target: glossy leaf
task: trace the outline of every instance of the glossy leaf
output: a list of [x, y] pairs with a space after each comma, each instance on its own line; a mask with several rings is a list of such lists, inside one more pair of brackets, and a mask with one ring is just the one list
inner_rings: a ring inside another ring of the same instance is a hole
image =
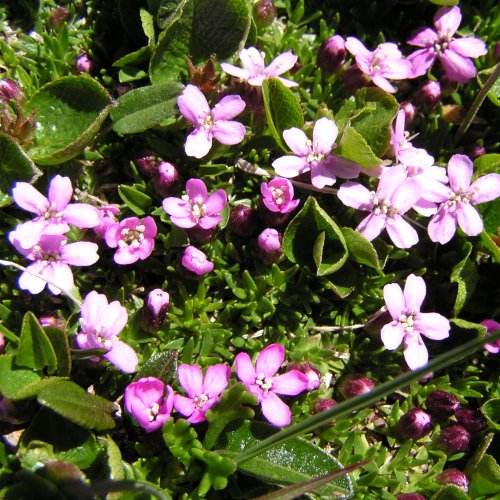
[[376, 156], [362, 135], [351, 126], [347, 126], [339, 143], [337, 153], [340, 156], [344, 157], [357, 163], [363, 167], [374, 167], [379, 166], [382, 162], [382, 160]]
[[45, 85], [27, 102], [24, 108], [26, 112], [35, 114], [36, 122], [33, 146], [27, 151], [32, 160], [41, 165], [56, 165], [64, 162], [78, 155], [92, 140], [109, 113], [111, 102], [111, 98], [105, 89], [97, 82], [86, 76], [66, 76]]
[[484, 404], [481, 408], [482, 412], [488, 420], [490, 425], [491, 426], [498, 431], [500, 428], [500, 398], [494, 398], [484, 403]]
[[[496, 81], [488, 92], [487, 95], [490, 101], [496, 106], [500, 106], [500, 79], [497, 79]], [[478, 72], [477, 78], [481, 87], [485, 84], [489, 77], [491, 76], [495, 69], [495, 66]]]
[[118, 192], [120, 196], [125, 203], [136, 215], [141, 216], [145, 214], [147, 210], [151, 205], [152, 202], [151, 197], [135, 188], [131, 186], [125, 185], [120, 185], [118, 188]]
[[473, 246], [470, 242], [465, 241], [463, 246], [465, 257], [457, 264], [453, 268], [451, 273], [450, 280], [453, 283], [457, 283], [458, 287], [453, 311], [455, 316], [458, 316], [465, 303], [472, 295], [476, 287], [478, 280], [478, 273], [475, 265], [470, 258]]
[[17, 393], [22, 390], [27, 386], [35, 383], [41, 380], [41, 376], [31, 370], [17, 368], [14, 363], [14, 356], [10, 354], [4, 354], [0, 356], [0, 392], [9, 399], [17, 400]]
[[477, 498], [481, 497], [492, 498], [498, 494], [500, 494], [500, 466], [492, 455], [486, 454], [480, 461], [470, 479], [469, 493], [472, 498]]
[[350, 258], [358, 263], [366, 265], [375, 269], [381, 272], [381, 267], [378, 255], [372, 243], [357, 231], [354, 230], [348, 227], [342, 227], [341, 230], [344, 236]]
[[460, 488], [454, 485], [445, 485], [433, 496], [433, 500], [469, 500], [471, 497]]
[[69, 376], [71, 372], [72, 361], [71, 360], [71, 356], [67, 333], [63, 330], [53, 327], [45, 327], [44, 330], [54, 350], [57, 362], [57, 370], [56, 372], [58, 376]]
[[178, 351], [167, 351], [157, 353], [152, 356], [146, 361], [134, 379], [135, 380], [146, 377], [155, 377], [167, 384], [171, 384], [173, 380], [177, 377], [177, 373]]

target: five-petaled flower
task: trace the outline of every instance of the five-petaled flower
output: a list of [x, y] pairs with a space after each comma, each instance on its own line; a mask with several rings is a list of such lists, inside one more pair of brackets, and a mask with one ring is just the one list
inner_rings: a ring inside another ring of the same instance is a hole
[[494, 200], [500, 195], [500, 174], [493, 173], [482, 176], [471, 184], [473, 169], [473, 164], [468, 156], [456, 154], [451, 157], [448, 166], [449, 187], [443, 184], [433, 184], [432, 201], [441, 203], [437, 212], [430, 221], [428, 227], [428, 232], [431, 240], [443, 244], [451, 240], [456, 231], [457, 223], [466, 235], [473, 236], [478, 235], [483, 229], [483, 222], [474, 205]]
[[406, 79], [411, 77], [413, 72], [412, 65], [408, 60], [403, 59], [402, 55], [395, 43], [382, 43], [373, 51], [369, 51], [360, 40], [354, 37], [347, 37], [345, 45], [347, 49], [355, 58], [358, 68], [376, 85], [387, 92], [394, 93], [396, 90], [387, 79], [397, 80]]
[[445, 317], [437, 313], [421, 313], [420, 309], [426, 294], [426, 287], [424, 279], [411, 273], [408, 277], [403, 291], [399, 285], [395, 283], [385, 285], [383, 289], [385, 304], [393, 320], [382, 328], [381, 334], [382, 342], [387, 349], [394, 350], [403, 342], [404, 355], [406, 362], [411, 369], [416, 369], [426, 364], [428, 360], [428, 351], [422, 340], [421, 334], [433, 340], [443, 340], [449, 336], [450, 324]]
[[272, 162], [272, 166], [279, 175], [290, 178], [309, 171], [311, 172], [311, 182], [315, 187], [320, 188], [333, 185], [336, 180], [336, 176], [347, 179], [358, 177], [360, 170], [360, 166], [348, 159], [332, 155], [335, 140], [338, 134], [338, 129], [334, 121], [324, 117], [315, 122], [313, 133], [313, 140], [309, 140], [303, 131], [295, 127], [283, 131], [283, 137], [286, 143], [295, 155], [289, 155], [281, 157]]
[[287, 179], [278, 177], [271, 179], [268, 183], [262, 182], [261, 187], [262, 201], [269, 211], [285, 214], [291, 212], [296, 208], [300, 201], [301, 200], [294, 200], [294, 191], [292, 183]]
[[[146, 432], [151, 432], [160, 428], [171, 415], [173, 407], [174, 394], [172, 388], [155, 377], [146, 377], [133, 382], [126, 387], [124, 395], [124, 405], [126, 410]], [[165, 388], [168, 393], [165, 395]]]
[[451, 80], [466, 84], [476, 73], [474, 65], [470, 58], [476, 58], [487, 53], [486, 44], [481, 40], [474, 37], [466, 37], [458, 39], [452, 38], [460, 24], [462, 16], [459, 6], [439, 8], [434, 17], [434, 25], [437, 32], [429, 28], [423, 28], [406, 43], [422, 48], [407, 56], [413, 65], [413, 76], [424, 75], [438, 58], [445, 69], [446, 76]]
[[221, 63], [222, 69], [228, 74], [236, 77], [243, 81], [247, 81], [251, 86], [261, 86], [265, 79], [276, 77], [284, 84], [288, 87], [298, 86], [298, 83], [278, 76], [293, 68], [298, 58], [290, 50], [278, 56], [266, 67], [263, 52], [259, 52], [257, 48], [253, 47], [249, 47], [240, 51], [240, 57], [243, 67], [243, 69], [228, 63]]
[[198, 365], [193, 365], [181, 364], [178, 369], [178, 373], [179, 383], [187, 393], [188, 397], [176, 394], [174, 398], [174, 407], [180, 414], [185, 415], [190, 423], [198, 423], [206, 420], [205, 412], [219, 402], [220, 395], [227, 386], [230, 378], [231, 370], [229, 366], [224, 364], [211, 365], [207, 369], [204, 378], [201, 369]]
[[220, 213], [227, 204], [227, 197], [224, 189], [219, 189], [208, 196], [207, 188], [204, 182], [200, 179], [189, 179], [186, 184], [186, 195], [181, 198], [170, 197], [163, 199], [163, 207], [166, 213], [169, 214], [172, 221], [178, 227], [189, 229], [197, 226], [205, 230], [213, 228], [222, 220]]
[[136, 217], [131, 217], [124, 219], [120, 222], [113, 223], [108, 226], [105, 235], [105, 240], [107, 245], [112, 248], [118, 248], [114, 255], [114, 261], [118, 264], [124, 265], [133, 263], [139, 260], [144, 260], [152, 253], [154, 246], [154, 239], [157, 233], [157, 227], [152, 217], [148, 216], [141, 220]]
[[180, 113], [194, 126], [194, 130], [188, 135], [185, 145], [186, 155], [199, 158], [206, 156], [211, 148], [213, 138], [225, 145], [235, 145], [242, 141], [246, 132], [245, 128], [240, 122], [230, 120], [240, 114], [244, 109], [246, 105], [239, 95], [225, 96], [211, 109], [206, 98], [199, 88], [189, 84], [178, 98], [177, 102]]
[[[127, 344], [119, 340], [118, 336], [128, 322], [128, 312], [117, 300], [109, 303], [105, 295], [92, 291], [85, 298], [81, 308], [80, 331], [76, 337], [76, 342], [80, 349], [104, 349], [108, 351], [102, 356], [122, 371], [126, 373], [131, 373], [135, 371], [138, 363], [138, 358], [134, 350]], [[94, 361], [99, 361], [99, 358], [90, 358]]]
[[63, 234], [68, 232], [71, 225], [81, 228], [91, 228], [97, 226], [100, 221], [98, 210], [89, 204], [81, 203], [69, 203], [73, 193], [71, 179], [57, 175], [50, 181], [48, 197], [46, 197], [30, 184], [25, 182], [17, 182], [12, 191], [12, 197], [17, 205], [27, 211], [37, 214], [35, 218], [17, 226], [16, 230], [16, 238], [21, 246], [26, 249], [33, 247], [43, 234]]
[[305, 374], [297, 370], [291, 370], [276, 377], [276, 373], [284, 361], [285, 355], [285, 348], [279, 344], [271, 344], [260, 352], [257, 358], [255, 369], [248, 353], [239, 353], [235, 359], [235, 367], [238, 378], [246, 385], [248, 391], [256, 396], [262, 407], [262, 412], [266, 419], [274, 425], [280, 427], [288, 425], [291, 420], [291, 412], [289, 408], [276, 394], [294, 396], [307, 389], [309, 381]]

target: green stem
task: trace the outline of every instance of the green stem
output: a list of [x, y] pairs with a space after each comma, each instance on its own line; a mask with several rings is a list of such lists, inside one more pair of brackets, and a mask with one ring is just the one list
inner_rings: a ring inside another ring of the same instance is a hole
[[422, 368], [408, 372], [378, 386], [374, 390], [340, 403], [334, 407], [312, 416], [303, 421], [288, 427], [265, 439], [256, 445], [242, 452], [235, 460], [238, 465], [248, 461], [263, 452], [275, 446], [284, 442], [288, 439], [309, 432], [330, 421], [334, 418], [342, 417], [369, 406], [379, 401], [383, 398], [419, 379], [424, 375], [447, 367], [472, 354], [485, 343], [493, 341], [500, 337], [500, 330], [488, 336], [474, 339], [435, 358]]
[[487, 94], [492, 87], [500, 76], [500, 63], [498, 63], [490, 76], [476, 97], [471, 107], [465, 117], [459, 129], [456, 134], [455, 139], [456, 144], [460, 140], [469, 127], [472, 121], [476, 115], [479, 109]]

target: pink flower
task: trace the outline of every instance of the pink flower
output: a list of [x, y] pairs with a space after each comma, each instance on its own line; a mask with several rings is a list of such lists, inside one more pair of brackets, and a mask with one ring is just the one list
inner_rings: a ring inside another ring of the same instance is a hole
[[409, 55], [408, 59], [413, 64], [414, 76], [419, 76], [426, 73], [438, 57], [443, 67], [447, 76], [450, 80], [465, 83], [476, 75], [474, 64], [469, 58], [476, 58], [487, 53], [486, 44], [481, 40], [474, 37], [466, 37], [458, 39], [452, 38], [460, 24], [462, 16], [459, 6], [439, 8], [434, 17], [434, 25], [437, 32], [429, 28], [423, 28], [406, 43], [422, 48]]
[[[73, 287], [74, 281], [71, 266], [89, 266], [95, 263], [99, 257], [97, 253], [98, 247], [95, 243], [87, 242], [79, 242], [67, 244], [66, 238], [62, 235], [43, 234], [37, 244], [26, 250], [17, 239], [17, 230], [9, 233], [9, 240], [21, 254], [33, 262], [21, 275], [18, 282], [20, 288], [34, 294], [40, 293], [47, 285], [49, 290], [55, 295], [59, 294], [63, 291], [69, 291]], [[38, 276], [34, 276], [30, 272], [38, 274]]]
[[412, 64], [407, 60], [403, 59], [402, 55], [395, 43], [381, 43], [372, 53], [367, 49], [360, 40], [353, 37], [347, 37], [345, 46], [350, 53], [354, 55], [357, 65], [362, 72], [369, 77], [374, 84], [388, 92], [393, 93], [397, 90], [390, 83], [388, 79], [398, 80], [412, 78]]
[[157, 227], [152, 217], [148, 216], [141, 220], [136, 217], [127, 218], [118, 223], [111, 224], [106, 231], [105, 236], [105, 240], [108, 246], [112, 248], [118, 248], [114, 255], [114, 261], [118, 264], [124, 265], [133, 263], [139, 260], [144, 260], [152, 253], [154, 246], [154, 239], [157, 233]]
[[99, 220], [99, 224], [92, 229], [99, 237], [104, 237], [106, 231], [108, 227], [116, 221], [115, 216], [119, 214], [120, 210], [117, 206], [110, 205], [106, 206], [103, 206], [98, 209]]
[[428, 227], [428, 232], [431, 240], [443, 244], [451, 240], [456, 231], [457, 223], [466, 235], [473, 236], [478, 235], [483, 229], [483, 222], [479, 214], [473, 205], [493, 200], [500, 196], [500, 175], [495, 173], [488, 174], [479, 178], [471, 184], [473, 169], [473, 163], [467, 155], [452, 155], [448, 164], [448, 174], [450, 186], [439, 184], [433, 185], [433, 191], [430, 197], [435, 202], [441, 203], [436, 214], [430, 221]]
[[165, 384], [160, 380], [154, 377], [146, 377], [133, 382], [126, 387], [124, 395], [124, 405], [126, 410], [146, 432], [151, 432], [161, 428], [164, 423], [172, 414], [174, 395], [171, 386], [166, 386], [167, 393], [165, 398]]
[[241, 123], [229, 120], [242, 113], [246, 105], [239, 95], [231, 95], [223, 97], [220, 102], [211, 109], [203, 93], [195, 85], [187, 85], [177, 101], [180, 113], [194, 126], [194, 131], [188, 135], [185, 145], [186, 155], [201, 158], [207, 155], [212, 146], [213, 138], [225, 145], [234, 145], [239, 143], [243, 140], [246, 130]]
[[401, 217], [421, 198], [421, 188], [417, 180], [407, 179], [407, 173], [401, 168], [393, 167], [384, 172], [381, 178], [376, 192], [370, 191], [361, 184], [351, 182], [343, 183], [338, 192], [338, 197], [345, 205], [371, 213], [358, 225], [357, 230], [370, 241], [377, 237], [385, 228], [393, 243], [400, 248], [409, 248], [418, 242], [418, 235], [414, 228]]
[[262, 200], [264, 204], [270, 211], [285, 214], [290, 212], [296, 208], [300, 201], [301, 200], [293, 200], [294, 193], [293, 184], [287, 179], [278, 177], [273, 179], [268, 183], [263, 182], [261, 185]]
[[206, 420], [205, 413], [219, 401], [220, 395], [228, 385], [231, 372], [230, 367], [224, 364], [218, 364], [207, 367], [204, 379], [201, 368], [197, 365], [193, 365], [181, 364], [178, 369], [179, 382], [189, 397], [186, 397], [176, 394], [174, 398], [174, 406], [177, 411], [188, 418], [186, 419], [191, 423], [198, 423]]
[[256, 396], [262, 407], [262, 411], [267, 420], [276, 426], [281, 427], [288, 425], [291, 420], [291, 413], [289, 408], [276, 394], [294, 396], [307, 389], [309, 382], [307, 376], [297, 370], [291, 370], [283, 374], [276, 376], [275, 375], [285, 359], [285, 348], [279, 344], [271, 344], [260, 352], [257, 358], [255, 369], [248, 353], [239, 353], [235, 359], [235, 367], [238, 378], [246, 385], [248, 391]]
[[275, 228], [265, 228], [259, 235], [257, 239], [259, 253], [263, 260], [268, 263], [273, 263], [280, 259], [283, 254], [282, 247], [282, 236]]
[[223, 71], [244, 81], [246, 81], [253, 86], [262, 86], [262, 82], [266, 79], [276, 77], [288, 87], [298, 86], [298, 83], [285, 79], [279, 76], [292, 68], [295, 64], [297, 60], [297, 56], [288, 51], [278, 56], [266, 67], [263, 52], [259, 52], [257, 48], [253, 47], [249, 47], [240, 51], [240, 59], [244, 68], [240, 68], [227, 63], [220, 63]]
[[[500, 328], [500, 323], [497, 322], [491, 319], [488, 319], [481, 322], [481, 324], [487, 328], [487, 335], [494, 332], [498, 331]], [[500, 353], [500, 339], [498, 339], [493, 343], [488, 343], [484, 344], [484, 348], [489, 352], [493, 354], [496, 354]]]
[[170, 298], [169, 294], [161, 289], [157, 288], [149, 292], [145, 305], [145, 308], [148, 320], [151, 322], [152, 326], [156, 329], [160, 328], [165, 319], [170, 303]]
[[189, 179], [186, 184], [186, 189], [187, 195], [180, 199], [173, 197], [169, 197], [163, 200], [163, 207], [166, 213], [170, 215], [172, 222], [179, 227], [188, 229], [198, 226], [204, 229], [210, 229], [216, 226], [223, 219], [219, 214], [225, 207], [227, 203], [227, 197], [225, 192], [222, 188], [217, 190], [209, 196], [207, 190], [205, 183], [199, 179]]
[[[105, 349], [109, 351], [103, 356], [112, 364], [125, 373], [131, 373], [135, 371], [139, 360], [134, 350], [127, 344], [119, 340], [118, 336], [126, 325], [128, 320], [127, 310], [117, 300], [109, 303], [105, 295], [92, 291], [85, 298], [81, 308], [80, 331], [76, 337], [76, 342], [80, 349]], [[98, 362], [98, 357], [92, 359]]]
[[207, 259], [207, 256], [203, 252], [192, 246], [188, 246], [184, 251], [183, 256], [181, 260], [183, 266], [187, 269], [195, 274], [200, 276], [208, 273], [212, 271], [214, 267], [213, 263]]
[[82, 203], [69, 204], [73, 191], [70, 178], [57, 175], [50, 181], [48, 198], [44, 196], [30, 184], [25, 182], [17, 182], [12, 191], [12, 196], [16, 204], [23, 209], [36, 214], [35, 218], [16, 227], [16, 238], [21, 246], [26, 249], [33, 247], [39, 241], [41, 234], [63, 234], [69, 231], [70, 224], [80, 228], [91, 228], [99, 225], [99, 217], [97, 209], [90, 205]]
[[403, 342], [404, 356], [408, 366], [412, 369], [416, 369], [426, 364], [428, 360], [428, 352], [422, 340], [421, 334], [433, 340], [443, 340], [449, 336], [450, 324], [446, 318], [437, 313], [421, 313], [420, 309], [426, 294], [426, 286], [423, 278], [410, 274], [407, 279], [403, 292], [398, 284], [393, 283], [384, 286], [383, 292], [386, 306], [393, 319], [393, 321], [382, 328], [381, 334], [382, 342], [387, 349], [394, 350]]
[[357, 177], [360, 171], [359, 165], [347, 159], [332, 155], [335, 140], [338, 134], [338, 129], [334, 121], [324, 117], [316, 122], [313, 131], [313, 138], [312, 143], [303, 131], [294, 127], [283, 131], [283, 137], [286, 143], [295, 155], [284, 156], [277, 159], [271, 164], [279, 175], [290, 178], [309, 171], [311, 172], [311, 182], [315, 187], [320, 188], [333, 185], [336, 180], [336, 176], [347, 179]]

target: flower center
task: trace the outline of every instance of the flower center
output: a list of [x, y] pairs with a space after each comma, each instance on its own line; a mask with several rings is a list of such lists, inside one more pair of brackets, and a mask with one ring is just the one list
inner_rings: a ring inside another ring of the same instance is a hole
[[58, 252], [49, 252], [42, 250], [42, 248], [38, 245], [33, 246], [33, 251], [37, 260], [41, 261], [44, 263], [48, 263], [46, 264], [53, 262], [60, 261], [61, 257], [60, 253]]
[[210, 129], [215, 123], [211, 114], [212, 113], [208, 113], [203, 120], [201, 117], [198, 121], [201, 127], [203, 127], [206, 129]]
[[160, 407], [158, 403], [154, 403], [151, 407], [146, 410], [146, 412], [148, 416], [149, 421], [152, 422], [157, 418], [159, 411]]
[[312, 141], [308, 140], [307, 143], [308, 148], [309, 147], [310, 151], [305, 160], [309, 163], [316, 162], [320, 163], [324, 161], [325, 157], [325, 155], [321, 153], [315, 151], [319, 146], [319, 142], [316, 142], [314, 149]]
[[136, 229], [124, 228], [121, 231], [121, 238], [118, 244], [121, 248], [131, 245], [134, 248], [138, 248], [141, 244], [144, 239], [144, 232], [146, 228], [142, 223], [134, 228]]
[[43, 213], [43, 217], [45, 220], [54, 219], [58, 221], [60, 221], [61, 220], [63, 216], [63, 212], [57, 212], [54, 201], [47, 210]]
[[196, 410], [200, 410], [207, 402], [209, 398], [208, 397], [208, 396], [204, 394], [200, 394], [200, 395], [194, 397], [193, 399], [194, 405]]
[[455, 210], [460, 202], [466, 204], [470, 203], [470, 200], [474, 193], [473, 190], [467, 191], [452, 192], [446, 204], [449, 210]]
[[372, 192], [371, 195], [373, 200], [374, 206], [373, 212], [377, 215], [382, 214], [386, 215], [388, 217], [393, 217], [399, 213], [399, 209], [395, 206], [391, 205], [391, 201], [386, 199], [387, 200], [380, 200], [375, 192]]
[[271, 187], [271, 190], [272, 196], [274, 200], [277, 205], [282, 205], [285, 201], [285, 193], [283, 189], [281, 188], [277, 188]]
[[201, 218], [206, 214], [206, 207], [204, 203], [204, 201], [202, 197], [198, 195], [194, 198], [190, 200], [191, 205], [191, 209], [192, 215], [196, 222], [197, 224]]
[[439, 53], [437, 54], [441, 54], [447, 49], [448, 49], [449, 44], [453, 39], [450, 34], [449, 32], [444, 33], [440, 32], [438, 34], [438, 40], [434, 45], [435, 50]]
[[265, 393], [269, 392], [273, 385], [272, 378], [268, 377], [267, 376], [266, 378], [264, 374], [260, 374], [257, 378], [255, 382], [263, 391]]
[[414, 313], [408, 314], [409, 313], [405, 314], [404, 314], [399, 317], [399, 321], [407, 333], [412, 333], [414, 330], [413, 325], [414, 327], [414, 318], [415, 314]]

